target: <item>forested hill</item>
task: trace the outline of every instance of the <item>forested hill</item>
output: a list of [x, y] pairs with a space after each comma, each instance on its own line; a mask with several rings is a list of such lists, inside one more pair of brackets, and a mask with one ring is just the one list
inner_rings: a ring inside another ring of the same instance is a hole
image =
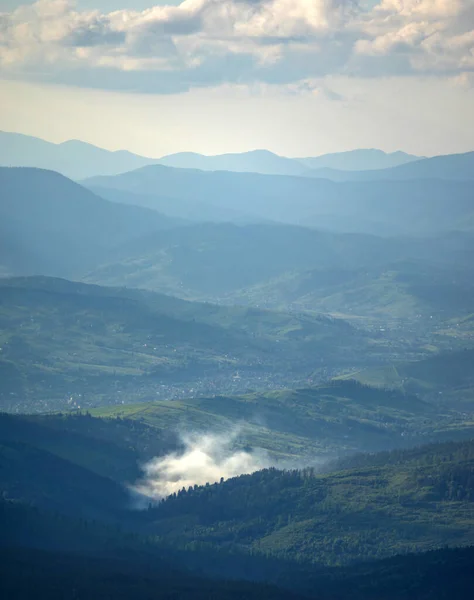
[[[283, 471], [268, 469], [215, 484], [185, 489], [145, 511], [135, 511], [132, 504], [124, 506], [114, 484], [121, 476], [112, 464], [123, 464], [125, 455], [137, 457], [153, 439], [144, 426], [120, 420], [104, 421], [90, 417], [73, 418], [45, 417], [28, 420], [30, 443], [22, 443], [18, 417], [9, 417], [0, 433], [0, 471], [3, 499], [0, 505], [1, 545], [11, 556], [1, 566], [10, 565], [5, 581], [50, 589], [38, 566], [49, 558], [20, 548], [32, 547], [64, 554], [64, 571], [86, 595], [86, 580], [113, 588], [114, 575], [124, 559], [130, 567], [126, 580], [138, 599], [159, 565], [165, 564], [170, 577], [166, 585], [176, 589], [196, 572], [203, 576], [265, 580], [314, 598], [417, 598], [438, 599], [435, 573], [459, 574], [454, 590], [459, 592], [470, 581], [471, 569], [459, 566], [472, 561], [472, 550], [442, 551], [404, 558], [394, 556], [408, 552], [420, 553], [446, 546], [465, 546], [474, 543], [474, 442], [425, 446], [406, 452], [376, 455], [365, 464], [354, 462], [348, 469], [320, 475], [313, 469]], [[20, 460], [32, 461], [28, 469], [14, 469]], [[191, 571], [172, 577], [174, 567]], [[66, 585], [66, 577], [55, 580], [60, 590]], [[74, 565], [67, 557], [67, 551], [75, 553]], [[101, 577], [99, 573], [111, 572], [111, 580]], [[99, 470], [102, 484], [96, 485]]]
[[270, 553], [294, 559], [309, 557], [316, 562], [335, 565], [388, 556], [400, 552], [429, 550], [446, 544], [459, 546], [474, 543], [474, 441], [452, 446], [426, 447], [417, 455], [408, 455], [406, 460], [393, 465], [387, 460], [378, 466], [370, 466], [320, 476], [312, 469], [283, 472], [271, 469], [229, 480], [223, 483], [195, 489], [184, 490], [163, 502], [147, 516], [154, 532], [184, 546], [193, 540], [210, 543], [223, 548], [236, 546], [257, 552]]

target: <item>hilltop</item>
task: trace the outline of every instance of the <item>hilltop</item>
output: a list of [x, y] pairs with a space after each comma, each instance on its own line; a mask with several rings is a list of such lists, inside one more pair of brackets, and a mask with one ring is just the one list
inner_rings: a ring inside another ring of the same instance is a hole
[[135, 206], [114, 203], [103, 199], [76, 183], [53, 171], [28, 168], [0, 168], [0, 187], [2, 191], [0, 202], [0, 264], [7, 274], [17, 275], [34, 274], [61, 276], [77, 275], [83, 271], [92, 268], [109, 249], [133, 238], [176, 225], [177, 221], [151, 210]]

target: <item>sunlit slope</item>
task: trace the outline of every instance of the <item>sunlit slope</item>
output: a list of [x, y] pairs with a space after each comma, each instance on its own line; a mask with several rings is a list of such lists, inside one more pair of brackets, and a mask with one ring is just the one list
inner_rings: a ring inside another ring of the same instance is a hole
[[414, 396], [399, 392], [370, 388], [353, 381], [340, 381], [312, 388], [275, 392], [257, 393], [240, 396], [219, 396], [94, 409], [93, 416], [128, 418], [162, 429], [186, 432], [212, 431], [223, 432], [238, 429], [238, 437], [242, 443], [267, 449], [279, 457], [303, 456], [318, 459], [356, 451], [372, 451], [451, 437], [464, 439], [473, 433], [473, 423], [461, 422], [458, 414], [448, 410], [438, 410]]

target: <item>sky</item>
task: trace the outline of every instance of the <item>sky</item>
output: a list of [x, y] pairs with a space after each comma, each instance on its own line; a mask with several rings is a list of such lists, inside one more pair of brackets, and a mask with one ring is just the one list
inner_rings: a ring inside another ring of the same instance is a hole
[[474, 0], [186, 0], [181, 3], [171, 0], [41, 0], [35, 3], [10, 0], [0, 0], [0, 129], [33, 135], [56, 142], [77, 138], [110, 149], [124, 148], [150, 157], [181, 151], [193, 151], [211, 154], [265, 148], [286, 156], [308, 156], [357, 148], [377, 147], [387, 151], [404, 150], [421, 156], [474, 150]]

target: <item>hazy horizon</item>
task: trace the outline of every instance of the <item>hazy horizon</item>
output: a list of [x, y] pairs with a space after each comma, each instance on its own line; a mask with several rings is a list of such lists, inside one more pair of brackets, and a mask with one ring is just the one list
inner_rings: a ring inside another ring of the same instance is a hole
[[[208, 154], [186, 149], [154, 156], [150, 155], [140, 155], [145, 158], [158, 159], [174, 154], [186, 153], [193, 154], [198, 154], [208, 157], [215, 157], [227, 154], [242, 154], [254, 152], [269, 152], [284, 158], [290, 158], [296, 160], [310, 157], [301, 155], [293, 156], [286, 154], [280, 154], [265, 147], [250, 147], [243, 150], [230, 150], [222, 153]], [[116, 148], [112, 148], [104, 146], [99, 146], [84, 139], [78, 138], [68, 138], [57, 140], [30, 134], [19, 131], [0, 129], [0, 133], [19, 135], [30, 137], [58, 145], [70, 142], [78, 142], [88, 144], [95, 147], [113, 152], [131, 152], [139, 155], [126, 146]], [[401, 148], [390, 151], [386, 151], [381, 148], [356, 146], [352, 148], [336, 150], [332, 152], [313, 154], [312, 157], [322, 157], [328, 154], [339, 154], [357, 151], [381, 151], [387, 154], [394, 154], [399, 153], [412, 154]], [[417, 155], [421, 158], [428, 158], [432, 156], [442, 156], [449, 153], [442, 153], [428, 156]]]

